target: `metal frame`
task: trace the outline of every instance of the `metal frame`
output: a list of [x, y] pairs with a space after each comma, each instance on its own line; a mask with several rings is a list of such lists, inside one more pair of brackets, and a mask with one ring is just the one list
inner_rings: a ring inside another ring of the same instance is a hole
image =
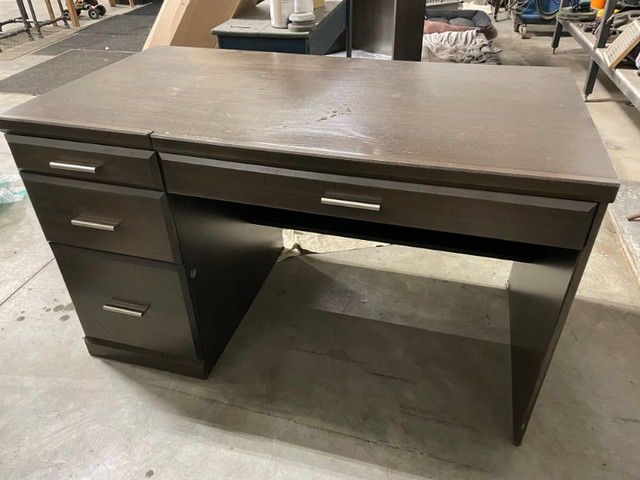
[[[563, 31], [568, 32], [591, 57], [583, 92], [585, 101], [593, 91], [599, 70], [605, 73], [638, 110], [640, 110], [640, 79], [632, 69], [611, 69], [606, 65], [601, 49], [605, 48], [610, 29], [608, 22], [604, 22], [595, 41], [572, 22], [565, 20], [558, 20], [555, 29], [551, 45], [554, 53], [559, 44]], [[614, 11], [616, 3], [614, 0], [607, 0], [602, 19], [609, 19]], [[561, 0], [561, 8], [569, 5], [569, 0]]]
[[[21, 16], [5, 21], [0, 21], [0, 39], [9, 38], [17, 35], [21, 33], [26, 33], [30, 41], [34, 40], [33, 36], [30, 28], [34, 28], [39, 38], [44, 38], [41, 31], [41, 27], [62, 21], [66, 29], [70, 29], [61, 0], [56, 0], [61, 14], [57, 17], [42, 21], [38, 20], [31, 0], [26, 0], [31, 15], [30, 19], [24, 4], [24, 0], [15, 0]], [[6, 32], [2, 32], [2, 26], [13, 23], [22, 23], [23, 27]], [[52, 17], [53, 17], [52, 10], [49, 9], [50, 5], [47, 2], [47, 6]], [[2, 52], [1, 47], [0, 52]]]

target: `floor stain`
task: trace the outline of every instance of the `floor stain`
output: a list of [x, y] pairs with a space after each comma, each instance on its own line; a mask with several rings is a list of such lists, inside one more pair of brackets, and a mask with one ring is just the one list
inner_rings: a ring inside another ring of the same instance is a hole
[[58, 305], [53, 308], [54, 313], [55, 312], [63, 311], [64, 307], [63, 305]]
[[16, 320], [20, 322], [24, 321], [25, 319], [25, 317], [23, 316], [19, 316]]
[[62, 315], [59, 319], [59, 320], [65, 322], [63, 321], [67, 321], [70, 317], [69, 315]]
[[73, 303], [68, 303], [68, 304], [64, 306], [63, 310], [66, 311], [73, 311], [74, 309]]
[[368, 374], [377, 377], [389, 380], [394, 380], [404, 382], [413, 385], [417, 385], [417, 382], [407, 379], [403, 378], [372, 371], [365, 369], [364, 371]]
[[615, 419], [620, 422], [627, 423], [631, 423], [640, 424], [640, 420], [635, 418], [628, 418], [620, 417], [616, 417]]
[[148, 478], [152, 477], [154, 475], [154, 471], [153, 470], [149, 470], [145, 473], [145, 477]]

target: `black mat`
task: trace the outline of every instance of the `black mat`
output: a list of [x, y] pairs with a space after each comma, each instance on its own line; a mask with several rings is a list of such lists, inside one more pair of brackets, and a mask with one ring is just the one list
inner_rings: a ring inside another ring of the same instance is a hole
[[[106, 48], [121, 52], [140, 52], [150, 31], [162, 2], [155, 2], [134, 10], [126, 14], [109, 17], [84, 29], [69, 37], [36, 52], [33, 54], [55, 56], [72, 49], [79, 50], [105, 51]], [[143, 10], [148, 12], [138, 14]]]
[[147, 34], [137, 35], [94, 34], [93, 34], [79, 32], [79, 33], [60, 41], [34, 53], [34, 54], [55, 56], [70, 50], [79, 50], [103, 52], [107, 49], [113, 51], [134, 53], [141, 51], [148, 35]]
[[153, 0], [152, 2], [145, 6], [134, 10], [126, 15], [150, 15], [157, 16], [158, 13], [162, 5], [163, 0]]
[[[54, 58], [0, 81], [0, 92], [27, 94], [41, 94], [118, 61], [131, 55], [131, 53], [108, 51], [97, 52], [93, 51], [71, 50]], [[98, 96], [100, 92], [100, 85], [88, 85], [77, 95], [91, 95], [93, 91]]]
[[125, 14], [109, 17], [82, 30], [77, 34], [104, 34], [129, 35], [148, 34], [153, 24], [155, 17], [148, 15], [132, 15], [129, 13]]

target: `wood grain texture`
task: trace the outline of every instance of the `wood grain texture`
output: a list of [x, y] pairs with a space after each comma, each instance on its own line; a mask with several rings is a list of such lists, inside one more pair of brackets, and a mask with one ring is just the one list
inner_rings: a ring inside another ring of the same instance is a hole
[[[556, 68], [434, 64], [407, 62], [376, 62], [368, 60], [159, 46], [128, 58], [6, 112], [0, 118], [0, 128], [20, 133], [28, 122], [66, 124], [74, 129], [87, 128], [92, 141], [100, 143], [100, 131], [147, 127], [155, 136], [194, 145], [225, 149], [232, 158], [234, 148], [255, 152], [249, 158], [260, 158], [273, 165], [317, 171], [336, 173], [358, 170], [360, 175], [387, 178], [410, 175], [416, 182], [597, 201], [613, 201], [619, 185], [603, 145], [569, 71]], [[103, 94], [91, 99], [76, 94], [86, 82], [100, 84]], [[557, 141], [558, 132], [563, 132], [562, 141]]]
[[[186, 195], [353, 219], [475, 236], [530, 243], [578, 250], [582, 248], [591, 223], [596, 204], [592, 203], [446, 187], [442, 187], [314, 173], [167, 154], [161, 154], [168, 193]], [[379, 205], [379, 211], [373, 211], [321, 204], [323, 197], [369, 203]]]
[[[52, 248], [86, 336], [192, 359], [205, 359], [195, 323], [189, 295], [183, 293], [187, 291], [186, 276], [182, 266], [131, 258], [89, 250], [52, 244]], [[103, 306], [116, 302], [124, 302], [148, 307], [141, 318], [103, 310]]]
[[[5, 135], [17, 166], [21, 171], [42, 173], [62, 177], [114, 184], [145, 187], [157, 190], [164, 190], [163, 183], [157, 156], [155, 152], [146, 150], [137, 150], [111, 146], [80, 143], [14, 135]], [[51, 168], [50, 162], [61, 162], [73, 164], [96, 166], [95, 173], [76, 172]]]
[[[41, 226], [47, 239], [52, 242], [177, 263], [181, 263], [182, 259], [173, 221], [165, 192], [160, 192], [72, 180], [27, 173], [21, 173], [23, 180]], [[97, 222], [107, 222], [118, 223], [113, 232], [72, 225], [71, 220], [78, 219], [91, 219]]]
[[152, 148], [150, 137], [151, 131], [135, 127], [130, 128], [125, 130], [117, 127], [112, 128], [97, 128], [95, 123], [88, 125], [89, 120], [82, 125], [59, 124], [54, 121], [34, 118], [30, 120], [22, 119], [13, 119], [9, 122], [5, 123], [0, 115], [0, 130], [9, 133], [26, 134], [34, 137], [47, 138], [94, 143], [131, 148], [148, 149]]

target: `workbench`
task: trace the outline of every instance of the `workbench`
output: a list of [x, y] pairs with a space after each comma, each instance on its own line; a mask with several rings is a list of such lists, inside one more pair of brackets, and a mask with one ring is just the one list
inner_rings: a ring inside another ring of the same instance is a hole
[[[606, 22], [600, 29], [597, 37], [591, 33], [587, 33], [581, 27], [583, 23], [557, 19], [551, 45], [554, 53], [558, 47], [563, 32], [568, 32], [591, 58], [583, 91], [585, 100], [593, 92], [598, 72], [601, 71], [608, 76], [611, 80], [629, 100], [636, 109], [640, 109], [640, 77], [636, 68], [609, 68], [604, 58], [604, 54], [611, 27]], [[613, 15], [617, 2], [613, 0], [607, 0], [604, 7], [603, 18], [609, 18]], [[569, 0], [561, 0], [559, 9], [569, 6]]]
[[[280, 254], [282, 227], [514, 260], [509, 282], [514, 442], [520, 444], [608, 204], [615, 199], [619, 183], [569, 70], [554, 68], [502, 67], [394, 62], [179, 47], [154, 47], [32, 100], [1, 115], [0, 121], [42, 227], [52, 248], [83, 327], [88, 351], [94, 355], [206, 378]], [[88, 98], [77, 94], [84, 84], [101, 84], [101, 96]], [[562, 129], [563, 142], [539, 140], [554, 139]]]
[[352, 31], [351, 22], [351, 0], [326, 0], [325, 6], [314, 9], [317, 27], [311, 32], [296, 32], [271, 26], [270, 15], [270, 2], [264, 2], [245, 12], [217, 26], [211, 30], [212, 34], [217, 36], [219, 49], [231, 49], [275, 52], [320, 55], [325, 55], [344, 32], [345, 37], [347, 56], [351, 56]]

